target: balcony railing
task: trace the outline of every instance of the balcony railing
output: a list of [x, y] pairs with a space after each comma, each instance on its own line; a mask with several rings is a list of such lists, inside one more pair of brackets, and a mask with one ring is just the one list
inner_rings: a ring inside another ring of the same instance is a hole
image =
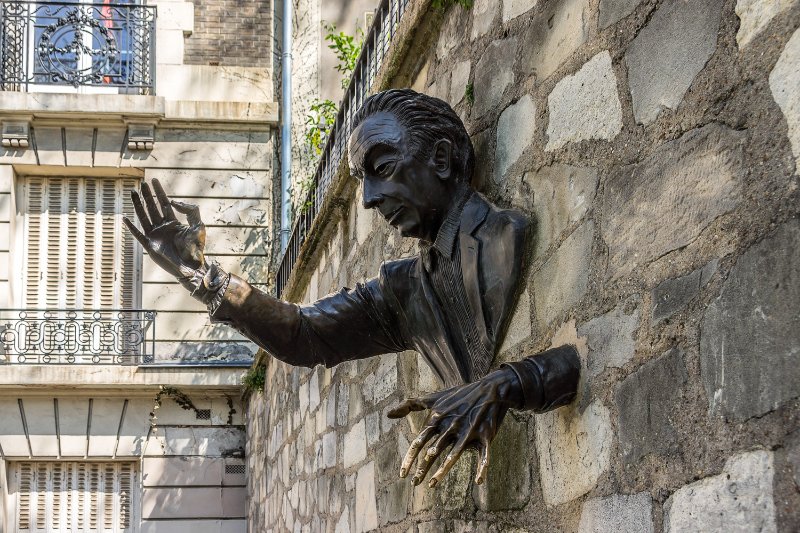
[[155, 33], [156, 7], [126, 3], [89, 3], [76, 0], [69, 2], [37, 2], [14, 0], [0, 0], [0, 89], [8, 91], [31, 91], [43, 86], [85, 86], [115, 88], [120, 92], [150, 94], [155, 84]]
[[291, 274], [307, 236], [322, 207], [346, 149], [346, 143], [352, 131], [352, 119], [363, 103], [369, 92], [394, 37], [409, 0], [382, 0], [375, 13], [374, 20], [365, 38], [363, 47], [344, 96], [340, 104], [338, 114], [333, 125], [313, 178], [313, 185], [306, 197], [300, 203], [304, 208], [297, 213], [290, 237], [276, 276], [276, 289], [278, 296], [282, 294]]
[[155, 350], [155, 312], [143, 310], [57, 310], [0, 309], [0, 363], [26, 364], [137, 364], [153, 362]]

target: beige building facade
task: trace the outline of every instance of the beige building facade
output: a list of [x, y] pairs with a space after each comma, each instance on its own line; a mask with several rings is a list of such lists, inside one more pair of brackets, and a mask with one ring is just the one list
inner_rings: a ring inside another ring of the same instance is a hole
[[205, 309], [147, 258], [122, 225], [122, 216], [132, 216], [131, 191], [156, 178], [175, 199], [199, 205], [207, 226], [209, 259], [267, 289], [273, 237], [273, 145], [279, 112], [272, 89], [272, 2], [198, 1], [28, 3], [0, 1], [1, 69], [0, 116], [3, 132], [0, 150], [0, 532], [102, 531], [127, 532], [242, 532], [246, 530], [245, 442], [240, 380], [255, 354], [255, 346], [232, 330], [210, 325]]

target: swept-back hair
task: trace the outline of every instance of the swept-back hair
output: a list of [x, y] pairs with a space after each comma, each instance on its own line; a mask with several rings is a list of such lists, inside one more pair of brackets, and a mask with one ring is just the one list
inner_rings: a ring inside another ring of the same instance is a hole
[[437, 98], [422, 94], [410, 89], [393, 89], [380, 92], [367, 98], [353, 118], [353, 130], [370, 115], [380, 112], [388, 112], [393, 114], [401, 125], [406, 129], [415, 157], [425, 160], [430, 157], [435, 142], [443, 138], [448, 139], [453, 145], [452, 162], [455, 172], [461, 181], [469, 183], [473, 172], [475, 161], [474, 149], [471, 140], [461, 119], [447, 103]]

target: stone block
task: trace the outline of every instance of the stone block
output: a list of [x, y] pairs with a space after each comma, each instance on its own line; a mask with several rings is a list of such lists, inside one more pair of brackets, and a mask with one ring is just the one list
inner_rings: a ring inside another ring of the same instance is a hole
[[[59, 453], [58, 439], [56, 431], [56, 424], [54, 403], [52, 398], [37, 398], [25, 398], [21, 402], [27, 424], [27, 432], [32, 454], [36, 457], [57, 457]], [[92, 447], [90, 441], [90, 454], [113, 456], [113, 443], [105, 453], [99, 453], [98, 447]], [[119, 412], [116, 419], [117, 427], [119, 423]], [[116, 429], [112, 434], [116, 437]]]
[[607, 368], [621, 368], [634, 357], [636, 343], [636, 334], [640, 321], [640, 309], [636, 307], [627, 312], [625, 308], [634, 304], [638, 305], [638, 301], [622, 305], [605, 314], [588, 321], [578, 329], [578, 336], [587, 338], [588, 350], [587, 370], [589, 377], [597, 376]]
[[791, 469], [793, 482], [798, 489], [800, 489], [800, 429], [793, 431], [787, 439], [785, 447], [785, 458]]
[[706, 478], [678, 489], [667, 501], [665, 505], [664, 533], [705, 532], [777, 533], [773, 495], [773, 452], [758, 450], [732, 456], [727, 461], [721, 474]]
[[360, 533], [372, 530], [378, 528], [378, 520], [376, 499], [374, 462], [370, 462], [359, 468], [356, 480], [355, 493], [355, 521], [354, 533]]
[[215, 487], [172, 487], [170, 488], [144, 488], [142, 499], [142, 518], [147, 519], [212, 518], [245, 518], [246, 489], [242, 487], [229, 488]]
[[531, 309], [531, 301], [529, 292], [526, 289], [520, 296], [515, 310], [512, 316], [498, 353], [501, 353], [508, 349], [512, 348], [532, 335]]
[[738, 45], [740, 49], [744, 48], [756, 37], [762, 32], [775, 16], [796, 4], [796, 0], [737, 0], [735, 11], [740, 20], [740, 25], [736, 36]]
[[322, 468], [330, 468], [335, 466], [337, 461], [337, 434], [334, 432], [330, 432], [322, 436], [322, 462], [321, 464]]
[[547, 79], [587, 41], [591, 14], [589, 0], [555, 0], [543, 4], [533, 17], [522, 37], [526, 52], [521, 60], [522, 70], [528, 74], [534, 74], [539, 84]]
[[630, 45], [625, 56], [634, 114], [637, 123], [646, 124], [653, 122], [664, 108], [676, 110], [696, 76], [704, 67], [716, 48], [722, 5], [718, 0], [697, 0], [690, 2], [683, 0], [669, 0], [661, 5]]
[[508, 171], [525, 151], [533, 142], [535, 133], [536, 109], [533, 100], [529, 94], [525, 94], [520, 100], [505, 109], [498, 120], [495, 159], [495, 168], [494, 181], [499, 184], [506, 180]]
[[461, 41], [465, 19], [468, 14], [463, 8], [455, 6], [448, 10], [445, 16], [446, 18], [439, 32], [439, 38], [436, 47], [436, 56], [440, 61], [447, 58], [452, 51]]
[[499, 104], [505, 91], [514, 81], [513, 67], [517, 49], [517, 42], [515, 38], [494, 41], [487, 46], [476, 66], [473, 84], [475, 100], [472, 110], [472, 118], [479, 118]]
[[582, 507], [578, 533], [655, 533], [652, 515], [652, 501], [649, 493], [643, 492], [633, 495], [614, 495], [604, 498], [599, 498], [587, 500]]
[[[11, 456], [26, 457], [30, 456], [30, 452], [17, 400], [16, 398], [0, 398], [0, 446], [6, 456]], [[84, 454], [86, 448], [84, 443]]]
[[558, 163], [525, 174], [524, 180], [533, 194], [533, 210], [535, 222], [535, 245], [537, 257], [547, 250], [572, 224], [580, 220], [590, 208], [594, 199], [598, 184], [598, 174], [595, 169], [576, 167]]
[[247, 533], [247, 520], [213, 520], [191, 519], [188, 520], [168, 520], [164, 521], [156, 520], [143, 520], [141, 523], [141, 533]]
[[562, 408], [536, 416], [536, 448], [539, 458], [540, 479], [545, 503], [549, 506], [557, 505], [568, 502], [592, 490], [601, 476], [609, 468], [613, 436], [609, 410], [597, 399], [581, 413], [575, 408]]
[[731, 210], [739, 203], [741, 185], [744, 175], [744, 147], [747, 134], [716, 124], [711, 124], [691, 131], [676, 140], [665, 143], [640, 163], [623, 167], [611, 175], [605, 186], [603, 237], [609, 248], [609, 277], [615, 278], [627, 275], [638, 266], [646, 264], [693, 242], [712, 221]]
[[180, 30], [189, 34], [194, 30], [194, 6], [193, 2], [184, 1], [166, 2], [158, 2], [158, 7], [157, 30]]
[[349, 507], [345, 506], [335, 526], [334, 533], [351, 533], [349, 518]]
[[491, 445], [491, 463], [488, 468], [485, 484], [473, 487], [473, 497], [479, 509], [490, 512], [520, 509], [526, 505], [530, 497], [531, 487], [530, 463], [528, 451], [531, 447], [528, 437], [528, 425], [525, 420], [508, 413]]
[[[89, 411], [89, 401], [85, 398], [78, 398], [62, 397], [58, 398], [59, 416], [60, 444], [62, 457], [85, 457], [87, 449], [86, 433]], [[146, 428], [143, 433], [138, 433], [139, 440], [141, 441], [147, 430]], [[5, 447], [5, 443], [1, 442], [5, 453], [10, 454]], [[143, 415], [148, 418], [148, 410]], [[126, 453], [121, 453], [118, 455], [133, 455]], [[137, 412], [133, 417], [142, 415]], [[152, 401], [149, 406], [152, 408]]]
[[379, 517], [380, 527], [384, 527], [392, 523], [400, 522], [408, 516], [408, 509], [412, 486], [407, 479], [396, 479], [388, 485], [385, 489], [381, 490], [378, 496], [377, 507], [377, 516]]
[[90, 128], [64, 128], [64, 138], [66, 149], [66, 164], [70, 166], [77, 166], [92, 167], [94, 158], [93, 147], [94, 129]]
[[611, 140], [622, 130], [622, 111], [617, 88], [617, 80], [612, 67], [611, 57], [608, 51], [603, 51], [593, 57], [577, 72], [560, 80], [548, 97], [549, 122], [547, 128], [548, 141], [545, 150], [550, 151], [556, 150], [569, 143], [595, 139], [602, 140]]
[[624, 462], [634, 464], [647, 454], [666, 455], [678, 448], [678, 436], [672, 422], [678, 409], [683, 407], [682, 397], [684, 388], [688, 378], [681, 349], [673, 348], [658, 358], [645, 364], [621, 383], [615, 394], [615, 401], [619, 415], [619, 440]]
[[495, 0], [475, 0], [471, 10], [472, 14], [472, 30], [471, 37], [473, 41], [489, 32], [497, 15], [500, 3]]
[[157, 435], [151, 436], [146, 446], [145, 456], [166, 456], [177, 455], [219, 457], [243, 454], [245, 445], [245, 434], [242, 429], [229, 427], [160, 427]]
[[309, 389], [308, 388], [309, 398], [309, 411], [314, 412], [320, 404], [320, 393], [319, 374], [317, 370], [313, 370], [310, 374], [308, 383]]
[[702, 287], [713, 275], [717, 268], [718, 261], [714, 260], [703, 267], [681, 277], [665, 280], [651, 291], [651, 295], [653, 303], [652, 320], [654, 324], [670, 317], [684, 308], [699, 292]]
[[800, 173], [800, 91], [796, 90], [800, 82], [800, 30], [796, 30], [788, 41], [769, 77], [770, 88], [774, 99], [779, 106], [788, 124], [788, 135], [796, 161], [795, 174]]
[[259, 67], [191, 65], [164, 65], [158, 64], [156, 76], [156, 93], [168, 100], [203, 101], [267, 103], [273, 103], [273, 87], [271, 78], [272, 70]]
[[379, 403], [387, 398], [397, 390], [398, 373], [397, 368], [397, 357], [394, 353], [387, 356], [382, 356], [380, 365], [376, 371], [374, 384], [370, 390], [365, 392], [365, 396], [368, 394], [372, 403]]
[[502, 0], [503, 7], [502, 12], [502, 21], [505, 23], [527, 12], [537, 4], [538, 0]]
[[54, 127], [38, 127], [32, 128], [33, 136], [35, 140], [35, 148], [38, 159], [38, 164], [42, 165], [65, 166], [65, 147], [62, 136], [62, 129]]
[[594, 233], [594, 222], [589, 220], [576, 229], [561, 245], [537, 272], [533, 275], [535, 308], [536, 316], [541, 324], [548, 324], [579, 302], [587, 290], [592, 245]]
[[179, 65], [183, 64], [184, 58], [184, 34], [183, 30], [177, 28], [175, 29], [157, 29], [156, 34], [156, 60], [159, 65]]
[[97, 140], [94, 153], [94, 165], [97, 167], [118, 167], [120, 164], [120, 155], [126, 148], [123, 143], [125, 141], [127, 130], [123, 128], [98, 128]]
[[147, 457], [142, 460], [142, 482], [145, 487], [197, 485], [222, 485], [222, 473], [224, 469], [224, 461], [219, 458], [195, 457]]
[[343, 464], [346, 469], [357, 464], [366, 459], [366, 427], [364, 419], [360, 419], [344, 436], [343, 441]]
[[763, 240], [750, 248], [740, 257], [730, 272], [719, 297], [708, 306], [701, 325], [700, 351], [701, 373], [711, 412], [738, 421], [765, 414], [800, 394], [800, 367], [797, 363], [800, 343], [800, 261], [800, 221], [793, 220], [785, 223]]
[[471, 70], [471, 62], [468, 60], [467, 60], [456, 63], [451, 73], [450, 92], [448, 103], [453, 107], [460, 103], [465, 96]]
[[91, 420], [91, 425], [88, 442], [88, 455], [94, 457], [110, 457], [114, 455], [117, 439], [117, 434], [121, 419], [124, 402], [122, 398], [95, 398], [92, 403]]
[[641, 0], [600, 0], [599, 11], [599, 27], [603, 29], [630, 15], [641, 2]]

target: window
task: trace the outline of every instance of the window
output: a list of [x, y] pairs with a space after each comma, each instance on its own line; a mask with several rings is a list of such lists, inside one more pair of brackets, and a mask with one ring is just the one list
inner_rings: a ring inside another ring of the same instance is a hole
[[122, 533], [132, 532], [135, 514], [136, 474], [135, 463], [125, 462], [11, 462], [17, 511], [16, 533], [59, 533], [63, 532]]
[[22, 306], [29, 309], [82, 309], [91, 310], [132, 309], [137, 307], [139, 302], [138, 280], [141, 261], [139, 249], [122, 222], [122, 215], [132, 216], [133, 209], [129, 193], [136, 185], [136, 180], [131, 178], [29, 177], [22, 182], [22, 232], [23, 276], [21, 282]]

